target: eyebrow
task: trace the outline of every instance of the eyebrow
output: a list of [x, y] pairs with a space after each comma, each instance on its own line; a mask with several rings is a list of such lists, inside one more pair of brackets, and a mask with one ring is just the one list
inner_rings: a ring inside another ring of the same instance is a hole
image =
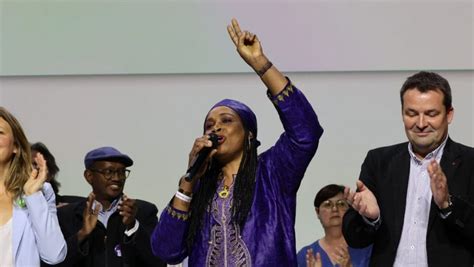
[[[220, 117], [224, 116], [229, 115], [233, 117], [237, 116], [236, 115], [232, 113], [228, 112], [222, 112], [224, 113], [220, 113], [216, 116]], [[206, 122], [211, 121], [213, 121], [213, 119], [209, 117], [206, 119]]]

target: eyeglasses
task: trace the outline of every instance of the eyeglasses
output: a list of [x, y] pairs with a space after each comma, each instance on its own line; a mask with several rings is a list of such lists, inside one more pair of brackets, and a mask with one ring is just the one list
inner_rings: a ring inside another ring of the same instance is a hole
[[345, 200], [341, 199], [335, 202], [334, 202], [330, 200], [325, 200], [327, 201], [322, 202], [320, 206], [325, 209], [327, 209], [329, 210], [334, 208], [335, 207], [338, 209], [346, 209], [348, 208], [348, 204]]
[[101, 174], [108, 180], [112, 179], [115, 175], [120, 179], [124, 180], [129, 177], [130, 171], [129, 169], [115, 169], [117, 170], [111, 169], [89, 169], [90, 171], [99, 173]]

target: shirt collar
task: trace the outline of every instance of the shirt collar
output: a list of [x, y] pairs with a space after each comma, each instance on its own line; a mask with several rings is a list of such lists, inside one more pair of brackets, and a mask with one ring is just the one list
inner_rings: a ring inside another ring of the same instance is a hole
[[421, 160], [417, 158], [416, 154], [413, 152], [413, 148], [411, 143], [409, 141], [408, 145], [408, 149], [410, 156], [414, 161], [416, 163], [420, 165], [425, 161], [428, 161], [432, 159], [439, 159], [440, 155], [441, 156], [447, 141], [448, 137], [447, 135], [446, 137], [442, 143], [434, 150], [429, 153], [422, 159]]
[[[104, 212], [111, 212], [115, 211], [118, 205], [119, 201], [122, 198], [120, 197], [117, 198], [112, 202], [107, 210], [103, 211]], [[99, 211], [102, 212], [102, 210]]]

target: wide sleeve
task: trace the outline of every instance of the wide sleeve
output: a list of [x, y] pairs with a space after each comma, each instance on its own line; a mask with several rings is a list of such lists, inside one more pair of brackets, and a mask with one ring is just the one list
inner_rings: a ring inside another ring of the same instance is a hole
[[186, 244], [186, 239], [189, 226], [189, 212], [180, 211], [168, 205], [161, 214], [160, 219], [152, 234], [151, 239], [152, 250], [155, 255], [169, 264], [177, 264], [183, 261], [188, 255]]
[[[343, 224], [342, 228], [344, 237], [349, 246], [355, 248], [364, 248], [374, 243], [377, 229], [376, 225], [372, 225], [367, 223], [360, 214], [351, 207], [345, 214], [343, 218]], [[372, 177], [376, 177], [374, 167], [376, 165], [374, 156], [372, 151], [369, 151], [361, 167], [360, 180], [376, 195], [375, 181]]]
[[65, 259], [67, 252], [67, 246], [60, 228], [57, 216], [54, 191], [49, 183], [45, 183], [42, 190], [24, 198], [25, 200], [29, 215], [29, 219], [33, 229], [39, 254], [42, 261], [49, 264], [56, 264], [61, 262]]
[[299, 90], [288, 80], [287, 86], [277, 95], [273, 96], [268, 94], [278, 113], [284, 130], [274, 146], [261, 155], [269, 165], [272, 171], [272, 176], [288, 194], [295, 194], [298, 189], [305, 172], [318, 147], [320, 137], [322, 136], [323, 130], [319, 122], [316, 114], [311, 105], [302, 92]]

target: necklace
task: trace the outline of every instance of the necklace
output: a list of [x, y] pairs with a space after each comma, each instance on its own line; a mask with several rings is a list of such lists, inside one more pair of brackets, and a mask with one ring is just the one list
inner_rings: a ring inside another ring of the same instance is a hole
[[231, 185], [225, 185], [224, 176], [222, 172], [219, 175], [219, 179], [220, 179], [223, 185], [223, 186], [222, 190], [218, 191], [218, 195], [219, 197], [224, 199], [228, 197], [229, 197], [230, 193], [230, 188], [233, 184], [235, 180], [236, 174], [233, 174], [232, 177], [233, 178], [232, 181]]
[[224, 199], [228, 197], [229, 195], [229, 187], [226, 185], [224, 185], [222, 190], [218, 192], [218, 194], [220, 198], [224, 198]]

